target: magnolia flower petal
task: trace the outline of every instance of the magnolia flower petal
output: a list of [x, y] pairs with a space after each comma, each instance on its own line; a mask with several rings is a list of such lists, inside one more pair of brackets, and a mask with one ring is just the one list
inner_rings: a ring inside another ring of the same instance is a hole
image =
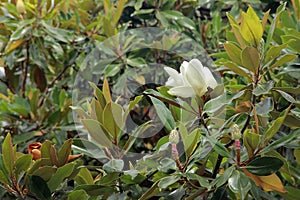
[[207, 86], [213, 89], [218, 85], [217, 82], [213, 76], [210, 70], [208, 70], [210, 69], [206, 67], [205, 66], [203, 70], [205, 75], [204, 78], [205, 76], [205, 81]]
[[166, 83], [167, 86], [179, 86], [183, 85], [183, 80], [182, 75], [178, 73], [175, 69], [168, 67], [164, 67], [164, 69], [170, 76]]
[[186, 72], [186, 77], [188, 81], [191, 86], [199, 96], [202, 96], [207, 90], [207, 84], [205, 81], [205, 75], [203, 70], [204, 68], [199, 60], [195, 59], [194, 59], [192, 60], [191, 60], [188, 68]]
[[168, 93], [175, 96], [179, 96], [184, 98], [193, 97], [195, 96], [195, 92], [194, 89], [188, 86], [181, 86], [177, 87], [174, 87], [169, 90]]
[[182, 77], [183, 81], [183, 85], [186, 86], [190, 86], [190, 85], [187, 79], [186, 74], [187, 70], [189, 66], [189, 63], [186, 61], [184, 61], [181, 65], [180, 70]]

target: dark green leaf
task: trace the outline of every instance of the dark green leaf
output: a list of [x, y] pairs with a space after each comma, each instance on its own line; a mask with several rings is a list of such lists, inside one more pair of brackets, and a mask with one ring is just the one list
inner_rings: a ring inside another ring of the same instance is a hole
[[277, 149], [284, 146], [284, 145], [288, 144], [293, 141], [298, 137], [300, 133], [299, 129], [297, 130], [295, 130], [283, 137], [280, 137], [282, 138], [276, 140], [269, 145], [263, 149], [261, 153], [266, 153], [273, 150]]
[[51, 198], [51, 193], [47, 185], [47, 184], [41, 177], [37, 176], [31, 176], [30, 179], [30, 184], [31, 192], [35, 193], [35, 195], [41, 199], [50, 200]]
[[55, 191], [57, 188], [64, 180], [65, 179], [71, 175], [74, 169], [75, 165], [75, 163], [69, 163], [63, 166], [58, 168], [56, 172], [50, 179], [47, 184], [51, 192]]
[[268, 128], [265, 132], [263, 136], [263, 140], [265, 144], [266, 143], [275, 135], [282, 125], [291, 107], [290, 105], [290, 107], [286, 109], [286, 110], [281, 113], [280, 117], [279, 117], [271, 122], [270, 126]]
[[284, 163], [279, 159], [275, 157], [259, 157], [250, 161], [245, 167], [249, 172], [255, 175], [262, 176], [267, 176], [272, 174], [276, 172], [282, 167]]

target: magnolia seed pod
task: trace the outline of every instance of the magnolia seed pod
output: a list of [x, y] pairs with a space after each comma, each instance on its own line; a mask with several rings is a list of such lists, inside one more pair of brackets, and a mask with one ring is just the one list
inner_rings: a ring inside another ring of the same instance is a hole
[[179, 141], [179, 134], [177, 130], [175, 129], [173, 129], [170, 133], [169, 138], [169, 142], [172, 144], [176, 145]]
[[23, 1], [24, 0], [17, 0], [16, 7], [17, 10], [19, 14], [24, 14], [25, 12], [25, 5]]
[[236, 124], [234, 124], [232, 128], [232, 139], [237, 140], [239, 140], [241, 137], [241, 132], [238, 125]]

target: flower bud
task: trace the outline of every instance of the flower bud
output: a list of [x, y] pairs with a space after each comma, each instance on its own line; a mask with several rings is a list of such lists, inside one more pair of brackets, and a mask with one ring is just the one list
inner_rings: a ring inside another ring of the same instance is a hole
[[232, 139], [237, 140], [239, 140], [241, 137], [241, 132], [238, 125], [236, 124], [234, 124], [232, 128]]
[[169, 138], [169, 142], [172, 144], [176, 145], [179, 141], [179, 134], [177, 130], [175, 129], [173, 129], [170, 133]]
[[24, 0], [17, 0], [16, 7], [17, 10], [19, 14], [24, 14], [25, 12], [25, 5], [23, 1]]

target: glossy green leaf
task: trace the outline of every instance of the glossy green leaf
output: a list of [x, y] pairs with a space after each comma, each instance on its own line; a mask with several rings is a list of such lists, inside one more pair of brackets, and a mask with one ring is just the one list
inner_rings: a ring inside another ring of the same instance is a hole
[[219, 111], [223, 109], [228, 105], [231, 104], [232, 101], [240, 97], [244, 94], [245, 91], [241, 91], [239, 92], [234, 94], [230, 94], [230, 95], [225, 93], [213, 99], [212, 99], [205, 104], [203, 109], [206, 114], [211, 115], [215, 113], [217, 114], [221, 113]]
[[31, 173], [33, 176], [37, 176], [41, 177], [44, 181], [49, 181], [50, 179], [57, 170], [57, 168], [52, 166], [41, 166], [33, 172]]
[[240, 30], [239, 25], [232, 15], [228, 14], [230, 13], [228, 11], [226, 14], [228, 18], [230, 24], [232, 28], [233, 33], [237, 42], [238, 42], [242, 49], [246, 47], [246, 42], [244, 38], [243, 38]]
[[292, 186], [285, 186], [285, 188], [284, 189], [288, 192], [286, 193], [278, 193], [286, 200], [297, 200], [299, 198], [300, 194], [300, 189], [297, 188]]
[[218, 188], [225, 184], [231, 176], [234, 170], [234, 167], [230, 167], [226, 169], [222, 175], [218, 177], [215, 181], [215, 187]]
[[152, 122], [150, 121], [148, 122], [147, 122], [135, 128], [130, 135], [128, 139], [123, 147], [123, 154], [124, 154], [128, 151], [129, 151], [132, 146], [136, 140], [138, 137], [139, 139], [139, 135], [142, 134], [150, 128], [154, 126], [150, 123]]
[[274, 90], [279, 93], [280, 93], [282, 97], [291, 103], [295, 103], [297, 101], [293, 98], [295, 97], [293, 97], [289, 94], [283, 91], [279, 90]]
[[263, 149], [261, 153], [266, 153], [270, 151], [275, 150], [288, 144], [295, 140], [295, 138], [297, 138], [300, 133], [299, 128], [297, 131], [297, 129], [293, 131], [285, 136], [278, 139], [273, 142], [269, 145]]
[[93, 184], [94, 182], [91, 172], [85, 167], [83, 168], [81, 168], [78, 173], [74, 179], [79, 185], [86, 184]]
[[173, 20], [178, 20], [183, 18], [184, 17], [182, 13], [178, 11], [172, 10], [168, 10], [164, 11], [159, 12], [165, 17], [168, 19]]
[[286, 6], [286, 2], [284, 3], [277, 8], [276, 11], [275, 17], [272, 21], [268, 32], [267, 37], [265, 44], [265, 49], [268, 49], [274, 34], [276, 28], [279, 22], [280, 18], [281, 15], [284, 10], [285, 10]]
[[232, 158], [232, 155], [231, 154], [225, 146], [225, 145], [218, 141], [212, 136], [208, 136], [206, 137], [213, 147], [214, 150], [219, 154], [223, 156], [228, 158]]
[[175, 127], [175, 122], [170, 111], [165, 105], [163, 102], [154, 97], [150, 96], [150, 98], [153, 103], [155, 109], [158, 115], [158, 116], [168, 132], [171, 132]]
[[173, 175], [172, 176], [168, 176], [161, 179], [160, 180], [158, 184], [158, 187], [164, 189], [168, 187], [177, 182], [180, 178], [180, 177]]
[[246, 199], [248, 193], [252, 186], [252, 185], [249, 178], [243, 173], [239, 172], [240, 171], [235, 170], [232, 174], [230, 178], [228, 179], [228, 183], [230, 190], [234, 193], [237, 198], [238, 199], [242, 199], [242, 200]]
[[199, 138], [201, 134], [199, 129], [196, 129], [190, 133], [188, 133], [187, 129], [180, 121], [179, 126], [179, 132], [183, 142], [184, 146], [185, 153], [187, 158], [189, 158], [191, 156], [195, 149], [198, 142]]
[[292, 42], [294, 41], [288, 41], [288, 42], [281, 45], [275, 46], [273, 46], [267, 51], [265, 59], [264, 58], [265, 63], [267, 63], [272, 60], [276, 59], [281, 53], [283, 49], [287, 47], [288, 43]]
[[278, 158], [274, 157], [268, 157], [264, 156], [266, 157], [258, 157], [250, 161], [245, 167], [249, 172], [255, 175], [262, 176], [267, 176], [272, 174], [276, 172], [282, 167], [284, 163]]
[[291, 42], [288, 44], [290, 48], [294, 50], [295, 52], [300, 53], [300, 48], [298, 44], [299, 44], [300, 40], [300, 38], [295, 35], [285, 35], [281, 36], [281, 38], [284, 43], [290, 41], [288, 40], [293, 40], [293, 42]]
[[108, 158], [103, 148], [99, 147], [100, 146], [88, 140], [82, 138], [80, 139], [75, 138], [73, 139], [72, 150], [75, 152], [81, 153], [85, 155], [93, 158], [102, 159], [108, 159]]
[[55, 191], [64, 180], [65, 179], [70, 176], [73, 172], [75, 165], [75, 163], [69, 163], [63, 166], [58, 168], [55, 174], [53, 174], [53, 175], [47, 183], [48, 186], [51, 192]]
[[107, 104], [111, 102], [112, 100], [110, 89], [110, 87], [107, 79], [105, 78], [103, 82], [102, 92]]
[[160, 193], [160, 190], [158, 186], [159, 182], [158, 180], [157, 182], [155, 182], [142, 196], [137, 200], [145, 200], [149, 199], [154, 196]]
[[279, 117], [271, 122], [270, 126], [267, 129], [264, 133], [263, 138], [263, 140], [265, 144], [275, 135], [282, 125], [291, 107], [288, 108], [284, 111], [281, 113], [280, 117]]
[[269, 67], [268, 66], [268, 70], [271, 70], [275, 68], [283, 65], [284, 64], [288, 62], [290, 62], [297, 58], [297, 55], [293, 54], [286, 54], [284, 55], [279, 58], [278, 59], [276, 62]]
[[255, 105], [256, 113], [256, 114], [261, 116], [264, 117], [268, 117], [268, 115], [274, 108], [274, 104], [272, 98], [268, 97], [266, 98], [262, 101]]
[[274, 82], [272, 81], [267, 81], [269, 82], [262, 83], [260, 82], [257, 86], [257, 87], [253, 89], [253, 94], [257, 96], [259, 96], [265, 94], [269, 94], [270, 90], [274, 87]]
[[195, 180], [199, 182], [200, 186], [206, 188], [210, 189], [212, 186], [212, 184], [210, 184], [208, 178], [200, 176], [196, 174], [192, 173], [187, 173], [186, 175], [189, 180]]

